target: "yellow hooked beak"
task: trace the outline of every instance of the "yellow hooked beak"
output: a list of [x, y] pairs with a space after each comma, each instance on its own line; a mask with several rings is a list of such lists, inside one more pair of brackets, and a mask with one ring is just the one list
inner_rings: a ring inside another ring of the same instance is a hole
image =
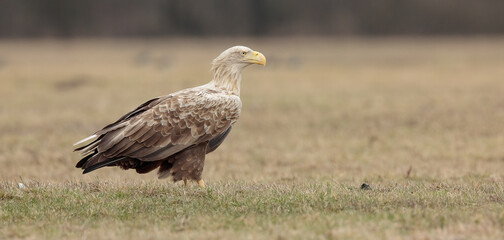
[[257, 64], [265, 66], [266, 64], [266, 60], [265, 56], [262, 53], [255, 51], [251, 52], [250, 51], [244, 59], [245, 61], [250, 63]]

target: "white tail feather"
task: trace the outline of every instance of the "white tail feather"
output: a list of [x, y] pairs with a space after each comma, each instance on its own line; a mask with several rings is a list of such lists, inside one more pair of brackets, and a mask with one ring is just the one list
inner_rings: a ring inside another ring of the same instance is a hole
[[93, 135], [92, 135], [79, 141], [72, 145], [75, 146], [76, 146], [89, 141], [92, 141], [97, 140], [95, 139], [99, 137], [95, 134]]
[[80, 150], [81, 157], [82, 156], [84, 157], [90, 154], [93, 154], [95, 152], [96, 148], [95, 146], [94, 148], [93, 148], [89, 150]]
[[101, 142], [99, 141], [98, 141], [94, 143], [79, 151], [83, 155], [88, 155], [90, 153], [94, 152], [94, 151], [99, 143]]

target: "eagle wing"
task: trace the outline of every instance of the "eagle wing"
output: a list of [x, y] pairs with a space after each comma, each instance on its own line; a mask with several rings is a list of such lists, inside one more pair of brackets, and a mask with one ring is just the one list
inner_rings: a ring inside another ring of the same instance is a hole
[[[141, 105], [137, 108], [96, 133], [96, 140], [82, 147], [75, 149], [85, 156], [76, 166], [85, 169], [96, 166], [106, 166], [125, 158], [131, 158], [149, 162], [162, 160], [184, 149], [199, 143], [212, 140], [217, 137], [225, 136], [239, 117], [241, 109], [241, 102], [238, 96], [212, 89], [191, 89], [153, 99]], [[96, 167], [91, 170], [100, 168]]]

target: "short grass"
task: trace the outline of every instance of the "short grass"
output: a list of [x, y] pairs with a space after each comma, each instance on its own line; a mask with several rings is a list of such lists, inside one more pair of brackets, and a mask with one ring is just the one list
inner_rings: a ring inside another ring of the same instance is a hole
[[[504, 42], [502, 38], [386, 39], [294, 39], [200, 39], [102, 40], [46, 40], [0, 41], [0, 177], [0, 239], [322, 239], [504, 239], [504, 81]], [[107, 168], [83, 176], [74, 166], [79, 157], [71, 152], [71, 144], [98, 129], [149, 98], [205, 83], [210, 79], [209, 62], [225, 48], [239, 44], [247, 45], [264, 53], [269, 60], [266, 68], [254, 66], [245, 71], [242, 92], [243, 109], [241, 118], [224, 144], [207, 158], [203, 175], [209, 187], [204, 189], [156, 180], [155, 174], [138, 175], [131, 171]], [[359, 189], [362, 182], [371, 185], [369, 190]], [[17, 183], [27, 186], [21, 190]]]
[[502, 184], [491, 179], [473, 176], [441, 182], [423, 179], [375, 181], [371, 189], [364, 190], [354, 184], [325, 181], [262, 183], [217, 181], [204, 189], [152, 182], [121, 183], [108, 181], [80, 182], [68, 182], [57, 184], [31, 183], [22, 191], [12, 184], [3, 183], [0, 188], [2, 192], [2, 234], [8, 238], [33, 237], [35, 232], [38, 237], [58, 239], [66, 238], [77, 239], [115, 238], [119, 239], [194, 238], [219, 239], [223, 238], [242, 239], [247, 237], [268, 239], [369, 238], [395, 239], [408, 236], [415, 239], [436, 238], [486, 238], [501, 239], [504, 235], [495, 229], [504, 228], [504, 190]]

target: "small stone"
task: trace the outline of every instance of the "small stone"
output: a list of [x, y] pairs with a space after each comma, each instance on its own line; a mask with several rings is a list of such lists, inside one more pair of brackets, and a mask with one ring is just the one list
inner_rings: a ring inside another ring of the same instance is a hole
[[369, 185], [365, 183], [363, 183], [360, 188], [363, 190], [371, 190], [371, 189], [370, 185]]
[[20, 189], [25, 189], [26, 188], [24, 184], [22, 183], [18, 183], [19, 190]]

